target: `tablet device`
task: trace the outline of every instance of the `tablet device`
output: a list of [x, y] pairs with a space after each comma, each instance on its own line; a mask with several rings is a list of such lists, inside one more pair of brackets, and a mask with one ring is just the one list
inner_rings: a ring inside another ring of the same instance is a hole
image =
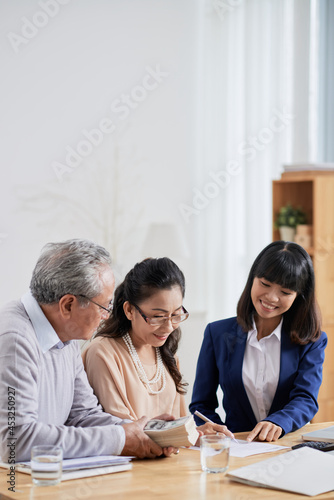
[[334, 426], [331, 426], [326, 428], [318, 430], [313, 431], [302, 435], [303, 440], [308, 441], [321, 441], [325, 442], [334, 443]]

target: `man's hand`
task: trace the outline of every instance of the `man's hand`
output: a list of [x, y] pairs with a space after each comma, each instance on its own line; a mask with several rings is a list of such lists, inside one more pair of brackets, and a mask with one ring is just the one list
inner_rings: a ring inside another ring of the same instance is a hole
[[169, 456], [173, 453], [177, 453], [177, 449], [172, 447], [165, 448], [163, 449], [146, 435], [143, 430], [148, 421], [148, 417], [143, 417], [132, 423], [122, 425], [125, 432], [125, 444], [123, 449], [121, 455], [129, 456], [133, 455], [139, 458], [153, 458], [164, 455]]
[[268, 421], [260, 421], [255, 427], [249, 434], [246, 439], [249, 441], [253, 441], [257, 436], [260, 441], [266, 441], [270, 442], [278, 439], [282, 433], [282, 428]]
[[120, 455], [133, 455], [139, 458], [154, 458], [163, 454], [162, 448], [153, 441], [145, 434], [143, 430], [145, 426], [148, 421], [148, 417], [143, 417], [138, 420], [132, 423], [126, 424], [122, 424], [125, 432], [125, 444], [123, 449]]
[[[234, 438], [234, 436], [232, 432], [228, 430], [228, 428], [224, 425], [222, 425], [214, 423], [204, 423], [206, 424], [197, 427], [197, 431], [198, 431], [200, 436], [203, 435], [214, 435], [218, 433], [227, 436], [227, 437]], [[199, 441], [200, 443], [199, 437], [196, 443], [196, 446], [199, 446]]]

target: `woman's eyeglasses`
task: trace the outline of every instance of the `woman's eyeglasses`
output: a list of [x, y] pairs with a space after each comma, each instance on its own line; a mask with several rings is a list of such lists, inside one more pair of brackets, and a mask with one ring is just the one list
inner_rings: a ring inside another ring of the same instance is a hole
[[146, 322], [147, 323], [152, 326], [158, 326], [162, 325], [168, 321], [170, 320], [171, 321], [173, 325], [175, 325], [184, 321], [189, 317], [189, 314], [183, 306], [182, 307], [183, 311], [181, 314], [171, 315], [173, 316], [159, 317], [150, 317], [144, 314], [142, 310], [135, 304], [132, 305], [138, 310], [138, 311]]

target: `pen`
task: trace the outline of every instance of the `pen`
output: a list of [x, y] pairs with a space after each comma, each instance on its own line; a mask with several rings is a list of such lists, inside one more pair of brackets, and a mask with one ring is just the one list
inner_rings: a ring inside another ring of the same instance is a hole
[[[214, 422], [205, 416], [197, 410], [193, 413], [204, 421], [209, 423], [214, 424]], [[234, 442], [238, 442], [234, 437], [232, 433], [232, 439]]]

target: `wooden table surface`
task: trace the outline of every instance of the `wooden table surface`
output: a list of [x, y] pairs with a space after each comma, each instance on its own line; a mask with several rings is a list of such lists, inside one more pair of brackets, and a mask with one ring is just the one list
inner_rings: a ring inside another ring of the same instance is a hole
[[[257, 488], [241, 484], [230, 480], [224, 474], [207, 474], [202, 471], [200, 465], [200, 453], [196, 450], [180, 449], [180, 453], [169, 458], [157, 459], [133, 460], [133, 470], [101, 476], [65, 481], [55, 486], [45, 487], [33, 486], [30, 475], [16, 472], [16, 493], [11, 493], [8, 489], [6, 470], [0, 468], [0, 500], [14, 499], [21, 500], [79, 500], [90, 499], [145, 500], [149, 499], [188, 500], [200, 499], [213, 500], [290, 500], [308, 497], [301, 495], [263, 488]], [[291, 446], [302, 441], [300, 437], [302, 433], [334, 425], [334, 421], [325, 423], [309, 424], [296, 432], [288, 434], [274, 444]], [[230, 470], [268, 458], [278, 453], [285, 453], [285, 450], [274, 453], [269, 453], [242, 458], [230, 457]], [[334, 499], [334, 492], [312, 498], [323, 499]], [[248, 433], [240, 433], [235, 436], [243, 440]]]

